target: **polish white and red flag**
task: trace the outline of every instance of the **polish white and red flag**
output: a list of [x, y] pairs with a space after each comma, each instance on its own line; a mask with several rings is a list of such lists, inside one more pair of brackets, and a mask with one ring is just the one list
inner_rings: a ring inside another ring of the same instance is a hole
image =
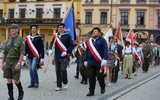
[[130, 45], [131, 44], [132, 47], [136, 41], [137, 43], [137, 39], [135, 35], [133, 30], [131, 29], [129, 32], [127, 37], [125, 38], [131, 41]]
[[123, 46], [124, 47], [125, 47], [122, 34], [121, 27], [121, 19], [119, 19], [116, 32], [115, 35], [115, 36], [117, 39], [119, 44]]
[[[138, 44], [137, 39], [135, 35], [133, 30], [131, 29], [129, 32], [127, 37], [125, 38], [128, 40], [130, 40], [130, 44], [133, 48], [135, 42], [137, 44]], [[140, 54], [139, 55], [137, 51], [139, 51], [134, 49], [136, 48], [132, 49], [135, 50], [133, 52], [136, 59], [138, 59], [138, 62], [141, 66], [142, 64], [142, 58]]]

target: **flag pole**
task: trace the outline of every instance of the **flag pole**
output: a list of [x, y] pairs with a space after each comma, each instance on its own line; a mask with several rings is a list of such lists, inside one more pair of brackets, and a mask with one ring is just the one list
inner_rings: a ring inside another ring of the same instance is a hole
[[[103, 36], [105, 36], [109, 29], [113, 27], [110, 27], [113, 25], [111, 24], [110, 24], [107, 29], [106, 34], [105, 32]], [[112, 32], [113, 34], [113, 31]]]
[[66, 12], [64, 17], [62, 21], [63, 24], [64, 22], [65, 21], [68, 14], [71, 6], [72, 6], [73, 0], [71, 0], [71, 1], [68, 7], [67, 12]]
[[[66, 13], [65, 14], [64, 19], [63, 17], [62, 23], [64, 23], [64, 21], [65, 21], [68, 14], [71, 6], [72, 6], [73, 0], [71, 0], [71, 1], [68, 8]], [[51, 57], [51, 55], [49, 55], [49, 58], [48, 58], [46, 66], [44, 72], [45, 73], [48, 67], [49, 62]], [[57, 39], [57, 35], [56, 38], [54, 41], [52, 48], [52, 50], [55, 46], [56, 41]]]
[[[46, 67], [45, 68], [44, 73], [46, 73], [48, 66], [51, 56], [50, 54], [49, 57], [47, 61]], [[53, 44], [52, 49], [55, 48], [55, 44], [57, 39], [57, 35], [56, 37]]]

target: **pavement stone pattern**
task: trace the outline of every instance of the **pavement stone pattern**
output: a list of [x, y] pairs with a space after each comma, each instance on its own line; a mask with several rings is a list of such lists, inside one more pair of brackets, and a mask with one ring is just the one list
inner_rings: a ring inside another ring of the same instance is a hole
[[136, 88], [128, 93], [127, 93], [121, 97], [120, 97], [115, 100], [160, 100], [160, 94], [159, 96], [160, 90], [160, 83], [159, 85], [160, 81], [160, 76], [157, 76], [157, 77], [142, 85]]
[[[39, 88], [27, 88], [29, 84], [30, 80], [28, 67], [22, 66], [21, 73], [21, 81], [24, 91], [24, 99], [22, 100], [108, 100], [108, 98], [114, 96], [113, 94], [117, 94], [120, 89], [123, 90], [127, 89], [129, 86], [130, 85], [135, 82], [140, 82], [141, 80], [150, 76], [154, 73], [160, 72], [160, 66], [155, 67], [153, 68], [149, 68], [149, 71], [146, 73], [142, 73], [141, 67], [140, 69], [137, 77], [135, 77], [132, 73], [131, 78], [132, 79], [125, 79], [125, 75], [121, 74], [121, 72], [119, 72], [119, 78], [117, 83], [112, 83], [111, 85], [113, 86], [109, 87], [106, 86], [106, 92], [103, 94], [100, 93], [100, 89], [98, 81], [97, 80], [96, 85], [95, 96], [89, 97], [86, 96], [86, 94], [90, 91], [88, 90], [89, 86], [87, 85], [80, 84], [81, 78], [77, 79], [74, 78], [76, 70], [76, 64], [74, 63], [67, 69], [68, 71], [68, 79], [69, 81], [68, 86], [69, 86], [67, 90], [57, 91], [55, 91], [56, 85], [55, 81], [56, 79], [54, 66], [51, 63], [51, 59], [46, 73], [44, 73], [44, 70], [45, 66], [43, 66], [43, 68], [38, 70], [39, 78]], [[6, 79], [3, 78], [3, 72], [4, 71], [0, 70], [0, 100], [7, 100], [8, 98], [8, 92], [6, 84]], [[14, 84], [14, 96], [17, 100], [18, 92], [17, 88]], [[48, 58], [48, 56], [45, 56], [45, 62], [47, 62]], [[108, 82], [108, 78], [106, 81], [106, 85]], [[1, 58], [1, 53], [0, 56]], [[1, 64], [1, 59], [0, 62]]]

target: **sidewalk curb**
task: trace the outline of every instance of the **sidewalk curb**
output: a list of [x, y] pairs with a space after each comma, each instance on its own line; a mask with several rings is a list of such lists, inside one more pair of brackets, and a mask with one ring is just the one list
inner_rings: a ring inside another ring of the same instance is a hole
[[97, 99], [100, 100], [115, 100], [124, 95], [130, 91], [131, 91], [136, 88], [142, 85], [155, 78], [160, 75], [160, 70], [157, 71], [149, 76], [147, 77], [142, 78], [141, 81], [136, 81], [131, 84], [128, 85], [119, 89], [114, 91], [111, 93], [106, 95], [99, 98]]

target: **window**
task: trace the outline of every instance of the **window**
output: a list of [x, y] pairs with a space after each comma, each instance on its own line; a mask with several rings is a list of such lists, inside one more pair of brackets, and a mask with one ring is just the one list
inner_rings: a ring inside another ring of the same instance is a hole
[[4, 18], [3, 17], [3, 10], [0, 10], [0, 19]]
[[54, 16], [53, 14], [54, 18], [60, 18], [61, 9], [59, 8], [54, 8]]
[[145, 2], [147, 0], [136, 0], [139, 2]]
[[121, 2], [129, 2], [129, 0], [121, 0]]
[[160, 11], [158, 14], [158, 26], [160, 26]]
[[146, 3], [146, 0], [136, 0], [136, 2], [141, 2]]
[[137, 25], [144, 25], [144, 12], [137, 12]]
[[108, 2], [108, 0], [99, 0], [102, 2]]
[[14, 9], [9, 9], [8, 14], [8, 18], [14, 18]]
[[93, 2], [93, 0], [86, 0], [87, 3]]
[[100, 19], [100, 24], [107, 24], [107, 12], [101, 12]]
[[37, 8], [36, 11], [36, 18], [42, 18], [42, 8]]
[[127, 25], [128, 23], [128, 12], [121, 12], [121, 24], [123, 25]]
[[25, 9], [20, 9], [19, 12], [19, 18], [25, 18]]
[[86, 16], [85, 23], [88, 24], [92, 24], [92, 12], [86, 12]]

